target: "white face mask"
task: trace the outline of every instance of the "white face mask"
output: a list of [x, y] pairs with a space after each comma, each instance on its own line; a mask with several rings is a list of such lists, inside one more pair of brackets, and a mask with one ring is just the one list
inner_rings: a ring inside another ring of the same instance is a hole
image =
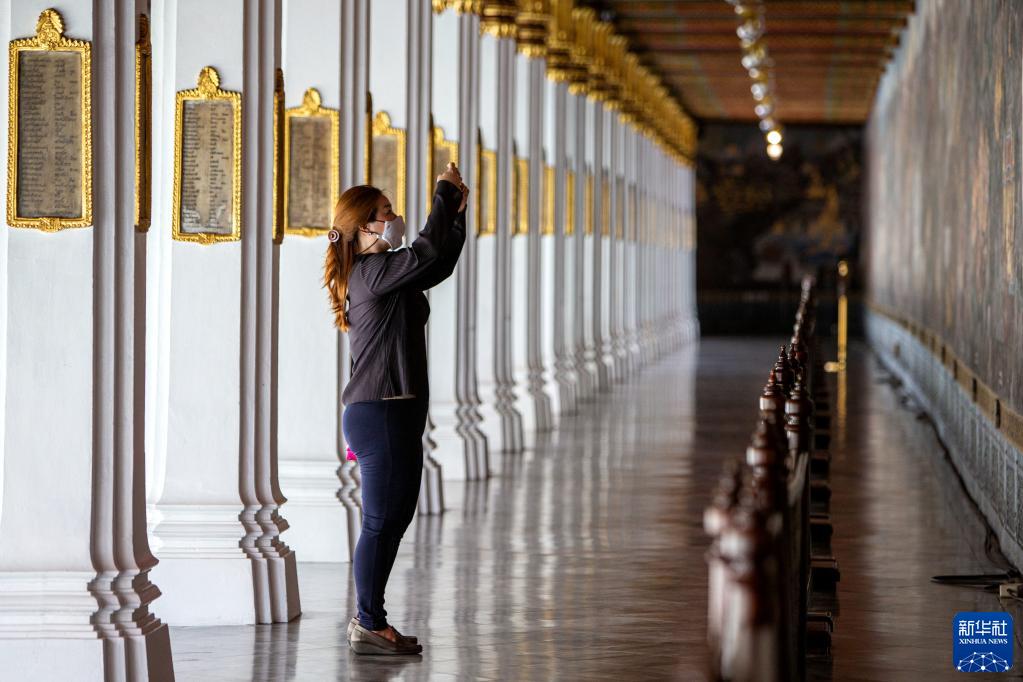
[[397, 216], [393, 221], [385, 221], [384, 233], [376, 235], [378, 239], [383, 241], [388, 244], [391, 250], [397, 249], [403, 246], [406, 226], [402, 216]]

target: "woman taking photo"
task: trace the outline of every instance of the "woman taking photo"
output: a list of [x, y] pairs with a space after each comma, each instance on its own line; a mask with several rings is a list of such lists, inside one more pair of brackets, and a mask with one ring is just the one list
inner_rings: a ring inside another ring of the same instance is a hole
[[365, 185], [353, 187], [342, 194], [336, 207], [324, 269], [324, 284], [329, 294], [337, 328], [348, 332], [353, 371], [342, 395], [344, 436], [360, 463], [362, 498], [362, 530], [353, 556], [358, 612], [348, 626], [350, 647], [358, 654], [417, 654], [423, 650], [416, 638], [403, 636], [387, 622], [383, 594], [401, 539], [416, 511], [423, 466], [422, 438], [428, 409], [428, 379], [425, 328], [430, 309], [424, 291], [444, 281], [453, 271], [465, 240], [465, 210], [468, 192], [454, 163], [437, 179], [431, 212], [417, 239], [408, 248], [400, 248], [405, 230], [403, 218], [394, 214], [390, 202], [380, 189]]

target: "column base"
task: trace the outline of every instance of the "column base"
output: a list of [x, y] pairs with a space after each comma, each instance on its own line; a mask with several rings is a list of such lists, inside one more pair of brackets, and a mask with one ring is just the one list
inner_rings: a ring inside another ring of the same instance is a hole
[[90, 587], [97, 577], [93, 571], [0, 572], [0, 663], [5, 671], [2, 678], [30, 682], [49, 682], [53, 680], [75, 680], [103, 682], [109, 680], [169, 682], [174, 679], [170, 642], [166, 625], [147, 614], [145, 623], [119, 622], [116, 628], [98, 629], [93, 623], [99, 604]]
[[164, 596], [160, 601], [161, 618], [165, 623], [175, 626], [242, 625], [256, 624], [255, 582], [252, 562], [238, 549], [238, 558], [161, 558], [158, 566], [153, 570]]
[[266, 609], [263, 604], [257, 604], [257, 624], [268, 624], [289, 622], [301, 615], [301, 608], [298, 582], [296, 553], [289, 549], [284, 553], [255, 560], [253, 568], [256, 583], [267, 585], [268, 589]]
[[418, 507], [418, 513], [422, 515], [438, 515], [443, 513], [444, 509], [442, 474], [441, 466], [428, 462], [424, 464]]
[[440, 465], [443, 480], [470, 480], [470, 471], [474, 466], [472, 449], [459, 432], [459, 418], [456, 404], [449, 402], [432, 404], [431, 409], [435, 422], [431, 437], [436, 445], [432, 453], [433, 458]]
[[342, 503], [338, 495], [342, 484], [337, 475], [340, 462], [325, 456], [319, 460], [301, 460], [279, 459], [279, 478], [282, 491], [288, 499], [287, 512], [289, 527], [286, 541], [303, 562], [351, 562], [349, 536], [349, 511]]
[[[50, 682], [54, 680], [74, 680], [78, 682], [104, 682], [106, 678], [105, 671], [105, 642], [97, 637], [92, 639], [64, 639], [55, 637], [43, 639], [26, 639], [0, 640], [0, 661], [4, 661], [4, 677], [21, 682]], [[173, 679], [173, 671], [168, 676], [153, 679]], [[112, 661], [121, 657], [111, 656]]]
[[522, 449], [532, 449], [536, 444], [536, 433], [540, 425], [537, 419], [538, 406], [534, 397], [527, 391], [528, 381], [528, 371], [523, 369], [516, 372], [513, 379], [515, 386], [519, 388], [513, 407], [520, 416], [522, 433]]

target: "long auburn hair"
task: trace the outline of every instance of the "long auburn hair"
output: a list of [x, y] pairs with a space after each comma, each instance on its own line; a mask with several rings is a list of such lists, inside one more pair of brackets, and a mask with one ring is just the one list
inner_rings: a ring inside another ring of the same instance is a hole
[[349, 329], [346, 308], [349, 278], [354, 266], [358, 243], [357, 236], [359, 228], [369, 223], [376, 209], [377, 203], [383, 192], [378, 188], [368, 185], [358, 185], [346, 190], [340, 197], [334, 210], [333, 227], [339, 234], [337, 241], [329, 242], [325, 257], [323, 277], [323, 286], [327, 289], [336, 326], [346, 333]]

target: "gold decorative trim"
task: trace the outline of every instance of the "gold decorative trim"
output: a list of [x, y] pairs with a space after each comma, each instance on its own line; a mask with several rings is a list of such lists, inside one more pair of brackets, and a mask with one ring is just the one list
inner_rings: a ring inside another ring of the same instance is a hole
[[275, 71], [275, 84], [273, 98], [273, 193], [272, 199], [273, 211], [272, 231], [274, 244], [279, 244], [283, 242], [286, 220], [285, 216], [287, 191], [287, 173], [284, 165], [287, 155], [282, 152], [281, 145], [285, 143], [285, 135], [282, 126], [286, 125], [284, 110], [285, 94], [283, 70], [278, 67]]
[[135, 177], [134, 222], [137, 232], [146, 233], [151, 226], [152, 118], [152, 51], [148, 16], [141, 13], [138, 17], [138, 28], [139, 36], [135, 46], [135, 100], [134, 119], [135, 141]]
[[[35, 36], [11, 41], [9, 45], [9, 92], [7, 221], [10, 226], [35, 228], [47, 232], [53, 232], [68, 228], [92, 226], [92, 143], [91, 114], [91, 45], [89, 41], [69, 39], [64, 36], [64, 24], [61, 16], [57, 10], [51, 8], [43, 11], [37, 21]], [[75, 217], [24, 217], [17, 215], [18, 148], [19, 74], [20, 53], [30, 51], [54, 51], [75, 52], [79, 54], [81, 66], [81, 109], [82, 215]]]
[[[389, 137], [394, 138], [396, 142], [396, 160], [397, 186], [395, 190], [397, 196], [394, 197], [394, 209], [397, 214], [404, 215], [406, 207], [407, 177], [406, 157], [407, 139], [405, 130], [392, 127], [389, 115], [383, 111], [379, 111], [372, 120], [372, 136], [374, 140]], [[372, 177], [372, 170], [370, 170], [370, 183], [375, 184], [379, 179]]]
[[[333, 210], [340, 198], [340, 166], [339, 162], [340, 116], [339, 110], [323, 107], [320, 92], [315, 88], [308, 88], [304, 94], [302, 104], [297, 107], [286, 109], [284, 113], [283, 136], [284, 140], [283, 151], [283, 193], [284, 197], [282, 217], [286, 234], [314, 237], [321, 236], [331, 229], [333, 220]], [[326, 118], [330, 125], [330, 213], [324, 217], [324, 225], [291, 225], [289, 215], [291, 160], [291, 121], [295, 118]]]
[[541, 234], [545, 236], [551, 236], [556, 233], [555, 198], [556, 170], [553, 166], [545, 165], [543, 176], [543, 217], [541, 229]]
[[529, 231], [529, 159], [515, 157], [514, 161], [513, 182], [514, 180], [512, 205], [514, 209], [512, 219], [512, 236], [527, 235]]
[[886, 306], [868, 300], [864, 302], [868, 309], [901, 327], [913, 336], [938, 360], [971, 400], [991, 423], [1019, 450], [1023, 451], [1023, 416], [1008, 407], [1005, 401], [959, 358], [950, 346], [936, 333], [914, 322]]
[[[198, 76], [196, 88], [176, 92], [173, 194], [172, 236], [174, 240], [193, 242], [207, 245], [219, 242], [237, 241], [241, 239], [241, 153], [242, 109], [241, 92], [221, 90], [219, 74], [213, 66], [207, 66], [202, 68]], [[224, 100], [231, 105], [233, 113], [232, 170], [232, 233], [224, 235], [206, 232], [194, 233], [183, 233], [180, 226], [183, 140], [183, 118], [185, 102], [193, 100], [203, 101]]]
[[[486, 192], [486, 203], [485, 212], [477, 211], [478, 221], [478, 232], [479, 236], [496, 235], [497, 229], [496, 213], [497, 209], [497, 154], [495, 150], [481, 149], [480, 155], [481, 165], [479, 180], [480, 188]], [[477, 192], [477, 206], [480, 207], [480, 197], [483, 192]]]
[[447, 139], [443, 128], [434, 126], [432, 129], [433, 148], [436, 149], [440, 148], [446, 150], [449, 154], [453, 162], [457, 165], [459, 162], [459, 146], [457, 141]]
[[[457, 142], [446, 138], [444, 129], [434, 125], [432, 115], [430, 116], [431, 133], [428, 147], [427, 178], [429, 183], [433, 183], [436, 177], [442, 173], [445, 168], [438, 168], [436, 162], [438, 150], [443, 150], [449, 160], [457, 165], [459, 164], [459, 146]], [[432, 207], [432, 191], [427, 198], [427, 214]]]
[[364, 127], [363, 131], [364, 141], [363, 145], [364, 151], [363, 184], [370, 184], [372, 149], [372, 95], [367, 90], [366, 97], [366, 108], [364, 114]]

